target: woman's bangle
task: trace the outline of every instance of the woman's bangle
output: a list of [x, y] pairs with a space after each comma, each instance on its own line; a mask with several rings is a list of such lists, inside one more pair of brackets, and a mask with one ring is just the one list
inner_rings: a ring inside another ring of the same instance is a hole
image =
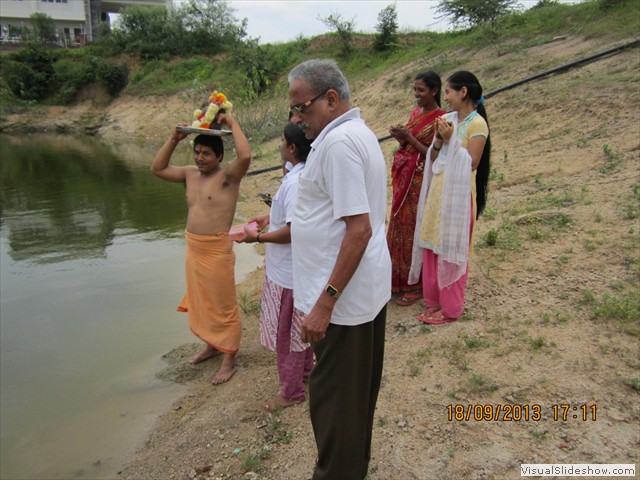
[[438, 148], [434, 142], [433, 146], [433, 150], [436, 151], [436, 152], [441, 150], [442, 148], [442, 146], [439, 147]]
[[261, 243], [260, 238], [261, 233], [258, 233], [257, 236], [257, 243]]

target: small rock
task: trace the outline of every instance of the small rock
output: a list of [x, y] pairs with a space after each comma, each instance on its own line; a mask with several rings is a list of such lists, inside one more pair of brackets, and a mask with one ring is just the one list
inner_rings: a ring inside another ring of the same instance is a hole
[[203, 465], [205, 466], [197, 467], [195, 468], [195, 472], [199, 475], [210, 471], [212, 468], [212, 466], [210, 465]]

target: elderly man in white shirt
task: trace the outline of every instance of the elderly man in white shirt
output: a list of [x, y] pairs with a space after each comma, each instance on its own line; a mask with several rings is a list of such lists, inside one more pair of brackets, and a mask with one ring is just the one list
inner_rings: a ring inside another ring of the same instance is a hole
[[385, 236], [385, 222], [387, 202], [387, 172], [384, 158], [375, 136], [360, 117], [359, 109], [350, 107], [348, 82], [333, 60], [309, 60], [295, 67], [289, 74], [289, 96], [293, 120], [299, 124], [309, 139], [314, 139], [306, 167], [299, 175], [298, 194], [291, 227], [292, 239], [295, 305], [307, 315], [302, 325], [302, 341], [311, 342], [317, 362], [310, 379], [310, 413], [318, 450], [313, 480], [361, 480], [366, 477], [370, 458], [373, 417], [382, 375], [386, 305], [391, 295], [391, 262]]

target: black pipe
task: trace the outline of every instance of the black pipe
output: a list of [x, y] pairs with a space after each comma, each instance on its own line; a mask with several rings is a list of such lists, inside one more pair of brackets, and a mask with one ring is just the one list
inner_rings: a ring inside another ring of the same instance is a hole
[[497, 94], [511, 89], [534, 80], [536, 80], [558, 72], [563, 72], [574, 67], [613, 53], [617, 53], [628, 48], [634, 47], [640, 45], [640, 40], [635, 40], [626, 44], [616, 47], [607, 50], [573, 62], [557, 67], [521, 80], [507, 85], [492, 91], [484, 95], [485, 98], [489, 98]]
[[[597, 59], [604, 56], [620, 52], [626, 49], [638, 46], [640, 44], [640, 40], [635, 40], [624, 44], [584, 58], [543, 72], [512, 83], [489, 92], [484, 95], [485, 99], [524, 84], [547, 76], [559, 72], [563, 72], [572, 68]], [[247, 176], [254, 175], [279, 169], [283, 165], [273, 166], [253, 171], [247, 173]], [[391, 134], [377, 139], [379, 143], [392, 139]]]
[[279, 165], [270, 167], [267, 167], [247, 172], [246, 176], [251, 176], [276, 170], [281, 169], [282, 169], [282, 164]]

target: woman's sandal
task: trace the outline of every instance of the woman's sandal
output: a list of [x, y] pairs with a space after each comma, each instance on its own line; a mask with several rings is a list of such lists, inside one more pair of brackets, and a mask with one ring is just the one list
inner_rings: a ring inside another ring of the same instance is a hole
[[[442, 313], [438, 306], [438, 309], [429, 311], [429, 309], [422, 313], [417, 316], [418, 320], [426, 324], [434, 325], [438, 325], [451, 323], [457, 320], [456, 318], [445, 317]], [[431, 307], [432, 309], [437, 307]]]
[[436, 312], [440, 311], [441, 307], [439, 306], [429, 306], [431, 307], [426, 307], [426, 308], [423, 313], [418, 314], [416, 318], [420, 321], [424, 323], [428, 323], [426, 321], [430, 316]]
[[412, 305], [418, 301], [422, 299], [422, 293], [418, 292], [409, 292], [411, 293], [406, 293], [401, 296], [396, 300], [396, 304], [400, 306], [408, 306]]

